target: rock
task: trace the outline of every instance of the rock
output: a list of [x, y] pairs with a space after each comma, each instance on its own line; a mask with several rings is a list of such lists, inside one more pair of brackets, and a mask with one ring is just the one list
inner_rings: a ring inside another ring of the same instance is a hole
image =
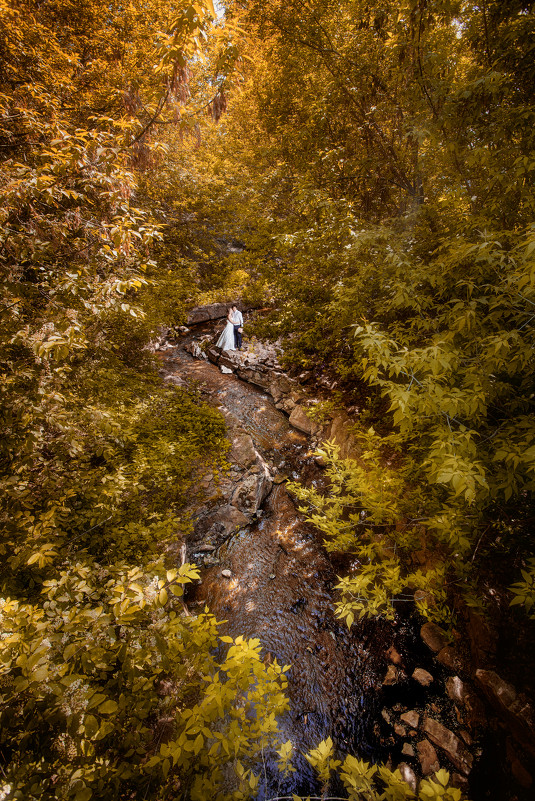
[[296, 406], [292, 409], [289, 420], [291, 425], [306, 434], [311, 435], [317, 432], [320, 428], [317, 423], [310, 419], [306, 413], [304, 406]]
[[224, 366], [231, 369], [233, 372], [239, 365], [239, 358], [233, 358], [231, 354], [227, 351], [224, 351], [220, 357], [218, 363], [219, 366]]
[[440, 651], [449, 644], [449, 638], [446, 632], [435, 624], [431, 622], [426, 622], [421, 628], [420, 635], [425, 644], [433, 651], [436, 653]]
[[208, 321], [223, 318], [227, 316], [229, 305], [221, 303], [216, 303], [207, 305], [195, 307], [189, 312], [187, 319], [187, 325], [189, 326]]
[[416, 668], [412, 674], [412, 678], [416, 681], [423, 686], [429, 686], [434, 680], [433, 676], [429, 672], [422, 668]]
[[392, 664], [388, 666], [387, 671], [385, 677], [382, 684], [388, 686], [397, 683], [398, 677], [398, 669]]
[[233, 462], [246, 469], [256, 463], [258, 455], [254, 447], [252, 437], [244, 431], [237, 431], [231, 437], [232, 446], [230, 454], [230, 458]]
[[504, 680], [494, 671], [479, 669], [476, 672], [476, 680], [490, 702], [514, 737], [531, 755], [535, 757], [535, 713], [533, 707], [523, 695], [516, 692], [515, 688]]
[[417, 790], [418, 781], [415, 773], [413, 769], [406, 763], [400, 763], [397, 768], [401, 775], [403, 780], [408, 784], [412, 791], [416, 794]]
[[272, 483], [266, 468], [257, 473], [249, 473], [240, 481], [232, 497], [231, 501], [234, 506], [243, 513], [251, 517], [261, 505], [271, 489]]
[[493, 661], [496, 649], [497, 636], [495, 631], [490, 622], [481, 615], [473, 610], [469, 610], [468, 615], [468, 619], [467, 630], [470, 641], [470, 645], [473, 658], [476, 665], [483, 665], [488, 664]]
[[233, 370], [228, 367], [227, 367], [224, 365], [220, 365], [219, 370], [224, 374], [233, 374]]
[[381, 715], [385, 721], [389, 724], [391, 724], [391, 716], [388, 710], [384, 708], [381, 712]]
[[417, 749], [422, 772], [424, 776], [437, 772], [440, 768], [437, 754], [434, 748], [428, 740], [423, 740], [417, 743]]
[[221, 571], [221, 575], [226, 578], [230, 578], [232, 577], [232, 573], [231, 570], [227, 569], [225, 569]]
[[286, 375], [276, 372], [271, 372], [269, 379], [269, 391], [275, 402], [279, 401], [286, 395], [290, 393], [294, 385]]
[[417, 728], [419, 724], [420, 717], [419, 713], [414, 710], [410, 710], [400, 716], [401, 720], [406, 723], [413, 728]]
[[464, 774], [468, 774], [472, 767], [473, 761], [473, 757], [462, 742], [456, 735], [434, 719], [428, 717], [424, 719], [423, 728], [426, 733], [433, 743], [443, 750], [450, 761], [456, 768]]
[[400, 737], [405, 737], [407, 733], [407, 732], [406, 728], [402, 725], [398, 723], [394, 725], [394, 733]]
[[289, 475], [288, 473], [278, 472], [280, 473], [276, 473], [272, 480], [275, 485], [276, 485], [280, 484], [289, 479]]
[[356, 458], [360, 456], [361, 450], [357, 443], [354, 435], [352, 432], [352, 427], [354, 423], [345, 412], [340, 412], [335, 415], [330, 424], [325, 427], [323, 433], [323, 439], [333, 441], [339, 448], [341, 458]]
[[413, 757], [415, 756], [415, 752], [413, 746], [409, 743], [404, 743], [402, 750], [402, 754], [406, 756]]
[[387, 659], [391, 662], [396, 665], [400, 665], [402, 662], [402, 657], [393, 645], [388, 648], [385, 655]]
[[195, 550], [200, 553], [209, 553], [215, 550], [216, 549], [214, 545], [206, 544], [202, 545], [201, 545]]
[[164, 376], [164, 381], [179, 387], [183, 388], [187, 387], [187, 382], [179, 376], [172, 374]]
[[219, 360], [221, 353], [220, 349], [213, 346], [209, 346], [205, 351], [206, 356], [211, 363], [217, 364]]
[[467, 691], [466, 686], [459, 676], [448, 677], [446, 684], [446, 690], [448, 697], [456, 703], [464, 705], [467, 699]]
[[462, 730], [462, 729], [457, 732], [458, 736], [462, 739], [465, 744], [470, 747], [473, 743], [473, 739], [469, 733], [465, 730]]
[[261, 388], [267, 390], [269, 386], [269, 375], [258, 366], [257, 365], [254, 369], [249, 367], [240, 367], [238, 370], [238, 374], [241, 379], [260, 387]]
[[291, 413], [296, 406], [296, 403], [290, 398], [283, 398], [281, 401], [275, 404], [277, 408], [284, 411], [289, 414]]
[[437, 660], [444, 666], [453, 671], [461, 671], [463, 668], [463, 661], [457, 650], [451, 646], [446, 646], [440, 650], [436, 656]]
[[452, 786], [461, 790], [465, 793], [469, 790], [469, 784], [468, 779], [464, 776], [458, 773], [453, 773], [451, 777], [451, 781], [450, 782]]
[[249, 518], [236, 508], [230, 504], [226, 504], [205, 514], [196, 521], [193, 535], [188, 543], [188, 549], [195, 553], [198, 549], [197, 543], [204, 545], [209, 544], [220, 545], [228, 536], [249, 523]]

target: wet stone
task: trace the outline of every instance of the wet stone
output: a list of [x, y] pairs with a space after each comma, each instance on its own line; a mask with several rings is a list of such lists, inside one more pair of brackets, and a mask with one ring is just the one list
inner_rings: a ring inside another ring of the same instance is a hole
[[407, 724], [411, 727], [416, 729], [419, 724], [420, 717], [419, 713], [414, 710], [410, 710], [405, 713], [403, 713], [400, 717], [403, 722]]
[[422, 668], [416, 668], [412, 674], [412, 678], [420, 684], [426, 687], [432, 684], [434, 680], [433, 676], [429, 672]]
[[442, 749], [448, 758], [456, 768], [464, 774], [468, 774], [472, 768], [473, 758], [462, 741], [452, 732], [437, 721], [431, 718], [426, 718], [423, 725], [423, 729], [435, 745]]
[[402, 750], [402, 754], [409, 757], [414, 757], [415, 755], [414, 747], [409, 743], [404, 743]]
[[420, 635], [425, 644], [433, 651], [437, 653], [447, 646], [450, 641], [446, 632], [434, 623], [428, 622], [421, 626]]
[[309, 435], [314, 433], [319, 427], [314, 421], [309, 418], [304, 407], [300, 406], [295, 406], [291, 412], [289, 421], [291, 425], [304, 433]]
[[388, 686], [397, 683], [398, 679], [398, 669], [393, 665], [389, 665], [384, 679], [383, 681], [383, 685]]
[[458, 675], [447, 678], [446, 685], [446, 691], [449, 698], [455, 702], [463, 705], [466, 701], [467, 693], [465, 685]]
[[418, 781], [415, 773], [413, 769], [406, 763], [401, 763], [398, 765], [398, 769], [403, 779], [410, 787], [415, 794], [417, 790]]
[[459, 654], [455, 648], [451, 646], [446, 646], [439, 651], [436, 657], [439, 662], [450, 670], [460, 671], [463, 667], [463, 663]]
[[428, 740], [423, 740], [417, 743], [417, 748], [422, 774], [425, 776], [432, 774], [439, 770], [440, 766], [436, 751], [432, 745]]
[[232, 436], [232, 446], [230, 454], [230, 458], [241, 467], [247, 468], [256, 463], [257, 457], [257, 453], [254, 447], [253, 441], [251, 436], [244, 432], [238, 432]]

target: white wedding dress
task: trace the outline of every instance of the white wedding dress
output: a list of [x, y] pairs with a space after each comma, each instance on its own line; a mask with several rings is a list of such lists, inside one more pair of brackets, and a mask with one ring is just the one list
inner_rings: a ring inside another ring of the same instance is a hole
[[228, 319], [226, 325], [221, 335], [217, 341], [216, 346], [222, 349], [227, 351], [235, 349], [234, 330], [234, 325]]

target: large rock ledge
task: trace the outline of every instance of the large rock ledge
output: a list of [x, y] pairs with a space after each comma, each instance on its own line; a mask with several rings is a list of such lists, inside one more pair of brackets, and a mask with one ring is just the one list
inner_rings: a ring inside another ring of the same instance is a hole
[[[220, 319], [226, 317], [229, 309], [230, 303], [215, 303], [196, 307], [189, 312], [187, 319], [187, 326]], [[236, 304], [240, 311], [244, 311], [244, 307], [242, 303], [237, 301]]]

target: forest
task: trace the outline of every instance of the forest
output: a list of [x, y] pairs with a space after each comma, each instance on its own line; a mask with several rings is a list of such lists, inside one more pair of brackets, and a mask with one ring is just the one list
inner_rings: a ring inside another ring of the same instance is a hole
[[[533, 497], [535, 474], [535, 8], [526, 0], [241, 0], [70, 0], [0, 0], [0, 195], [1, 343], [0, 798], [42, 801], [305, 799], [527, 801], [534, 787], [535, 731], [502, 708], [471, 733], [481, 773], [500, 761], [501, 783], [454, 779], [442, 761], [411, 786], [393, 761], [327, 732], [302, 756], [287, 732], [292, 666], [266, 652], [261, 636], [245, 630], [229, 634], [209, 604], [192, 603], [206, 568], [183, 557], [210, 479], [224, 481], [234, 465], [227, 418], [196, 381], [164, 381], [158, 342], [179, 337], [194, 308], [238, 301], [247, 312], [245, 338], [280, 347], [280, 372], [312, 393], [311, 426], [344, 416], [358, 455], [343, 457], [334, 441], [317, 442], [320, 483], [285, 475], [300, 520], [313, 531], [337, 578], [332, 613], [348, 635], [430, 624], [467, 649], [471, 620], [496, 625], [501, 638], [495, 661], [470, 667], [495, 670], [519, 691], [515, 709], [535, 709], [535, 507]], [[263, 782], [267, 762], [282, 780], [279, 796]], [[307, 786], [296, 778], [305, 762], [315, 773]], [[411, 624], [398, 610], [408, 596]]]

